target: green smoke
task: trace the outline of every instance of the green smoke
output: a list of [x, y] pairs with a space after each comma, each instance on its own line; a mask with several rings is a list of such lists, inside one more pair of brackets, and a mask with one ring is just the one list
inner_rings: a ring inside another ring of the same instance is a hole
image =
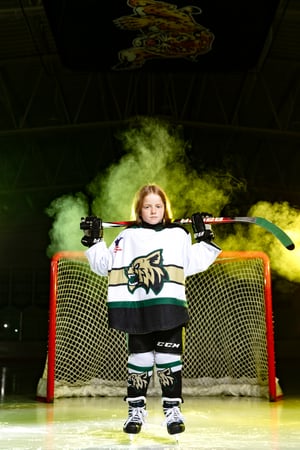
[[140, 118], [133, 123], [131, 127], [119, 136], [126, 153], [119, 163], [109, 168], [106, 174], [100, 174], [89, 186], [90, 193], [94, 199], [92, 206], [93, 212], [107, 221], [125, 220], [130, 219], [131, 203], [135, 193], [142, 185], [149, 183], [157, 183], [166, 191], [171, 201], [174, 218], [189, 215], [199, 210], [204, 211], [209, 211], [213, 214], [217, 214], [228, 201], [232, 190], [232, 177], [214, 173], [199, 175], [190, 165], [186, 155], [186, 143], [182, 137], [180, 128], [172, 128], [168, 123], [151, 118]]
[[[230, 174], [221, 171], [199, 172], [192, 167], [187, 156], [187, 143], [183, 136], [183, 130], [179, 127], [173, 127], [167, 122], [152, 118], [141, 118], [133, 119], [126, 130], [119, 133], [117, 137], [121, 142], [125, 153], [118, 163], [111, 166], [104, 172], [95, 177], [87, 188], [87, 192], [92, 201], [91, 210], [93, 215], [100, 217], [105, 221], [130, 220], [131, 205], [135, 192], [143, 185], [149, 183], [157, 183], [167, 192], [172, 204], [173, 218], [190, 217], [193, 212], [204, 211], [219, 216], [224, 207], [230, 203], [232, 196], [245, 187], [242, 183], [237, 183]], [[226, 225], [215, 226], [216, 242], [225, 250], [258, 250], [266, 252], [271, 260], [272, 269], [290, 280], [300, 282], [299, 254], [297, 249], [300, 245], [299, 228], [300, 216], [298, 211], [292, 208], [286, 203], [273, 205], [267, 202], [260, 202], [252, 207], [247, 215], [264, 217], [281, 227], [295, 242], [296, 250], [289, 252], [269, 233], [254, 225], [237, 224], [228, 228], [229, 232], [226, 236]], [[54, 220], [50, 233], [51, 243], [48, 248], [48, 257], [59, 250], [85, 250], [80, 241], [82, 234], [79, 227], [80, 217], [88, 215], [89, 208], [85, 194], [79, 193], [74, 196], [64, 196], [53, 201], [46, 212]], [[108, 245], [120, 230], [115, 228], [104, 232]]]
[[274, 223], [284, 230], [293, 241], [295, 245], [295, 250], [291, 251], [287, 251], [283, 245], [270, 233], [255, 225], [250, 225], [248, 228], [243, 225], [236, 225], [233, 233], [222, 242], [222, 248], [229, 250], [257, 250], [264, 251], [270, 258], [272, 271], [277, 273], [288, 280], [295, 282], [300, 282], [300, 269], [299, 265], [300, 249], [300, 214], [298, 209], [293, 208], [286, 202], [270, 203], [265, 201], [261, 201], [251, 207], [247, 215], [252, 216], [263, 217]]
[[53, 224], [49, 234], [51, 242], [47, 250], [47, 254], [50, 258], [55, 252], [64, 251], [82, 250], [82, 246], [80, 242], [80, 218], [87, 215], [88, 211], [88, 204], [86, 198], [82, 193], [78, 193], [77, 195], [71, 196], [66, 195], [56, 199], [49, 206], [46, 211], [49, 217], [53, 218]]
[[[149, 183], [157, 183], [165, 189], [171, 201], [174, 218], [186, 217], [197, 211], [207, 211], [217, 216], [220, 211], [228, 202], [233, 189], [232, 176], [222, 173], [206, 173], [199, 175], [190, 164], [186, 155], [186, 149], [187, 145], [182, 136], [182, 129], [172, 127], [166, 122], [151, 118], [139, 118], [132, 121], [127, 130], [119, 133], [118, 138], [121, 142], [125, 153], [118, 163], [111, 166], [104, 172], [99, 174], [87, 187], [87, 193], [92, 200], [91, 209], [92, 214], [100, 217], [105, 221], [130, 220], [131, 205], [135, 192], [143, 185]], [[80, 217], [87, 215], [88, 207], [87, 200], [83, 193], [79, 193], [74, 196], [64, 196], [53, 201], [46, 212], [53, 220], [53, 226], [50, 232], [51, 243], [47, 250], [48, 257], [61, 250], [83, 250], [80, 240], [81, 236], [79, 228]], [[116, 234], [117, 230], [105, 230], [106, 242], [110, 242]]]

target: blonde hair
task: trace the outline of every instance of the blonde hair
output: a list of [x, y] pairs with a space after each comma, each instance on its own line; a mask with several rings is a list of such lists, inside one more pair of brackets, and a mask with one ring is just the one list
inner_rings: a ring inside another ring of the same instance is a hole
[[171, 221], [172, 217], [171, 206], [168, 197], [164, 191], [161, 187], [155, 184], [149, 184], [142, 186], [139, 190], [135, 195], [132, 206], [132, 215], [138, 224], [142, 222], [141, 216], [142, 208], [145, 197], [150, 194], [154, 194], [159, 195], [161, 199], [164, 206], [164, 212], [163, 221], [167, 223]]

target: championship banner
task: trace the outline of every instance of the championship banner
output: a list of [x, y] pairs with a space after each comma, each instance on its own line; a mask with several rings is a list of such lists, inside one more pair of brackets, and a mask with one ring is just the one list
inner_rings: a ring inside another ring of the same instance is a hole
[[74, 70], [104, 71], [130, 71], [147, 70], [180, 71], [215, 70], [220, 71], [253, 69], [270, 43], [271, 27], [280, 0], [253, 0], [249, 2], [241, 0], [122, 0], [43, 0], [44, 5], [62, 63], [67, 67]]

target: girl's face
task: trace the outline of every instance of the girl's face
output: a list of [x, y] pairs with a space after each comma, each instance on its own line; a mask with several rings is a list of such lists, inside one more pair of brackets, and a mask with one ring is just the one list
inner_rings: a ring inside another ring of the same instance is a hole
[[143, 201], [141, 215], [143, 221], [151, 225], [155, 225], [162, 222], [164, 216], [165, 210], [161, 197], [157, 194], [152, 193], [145, 196]]

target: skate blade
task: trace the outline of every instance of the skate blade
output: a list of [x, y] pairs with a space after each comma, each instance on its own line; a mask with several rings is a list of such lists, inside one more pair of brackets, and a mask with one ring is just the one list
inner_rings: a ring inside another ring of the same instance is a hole
[[130, 433], [126, 434], [128, 435], [130, 445], [135, 443], [137, 436], [141, 433]]
[[174, 434], [173, 436], [175, 440], [175, 443], [178, 445], [180, 442], [180, 434]]

